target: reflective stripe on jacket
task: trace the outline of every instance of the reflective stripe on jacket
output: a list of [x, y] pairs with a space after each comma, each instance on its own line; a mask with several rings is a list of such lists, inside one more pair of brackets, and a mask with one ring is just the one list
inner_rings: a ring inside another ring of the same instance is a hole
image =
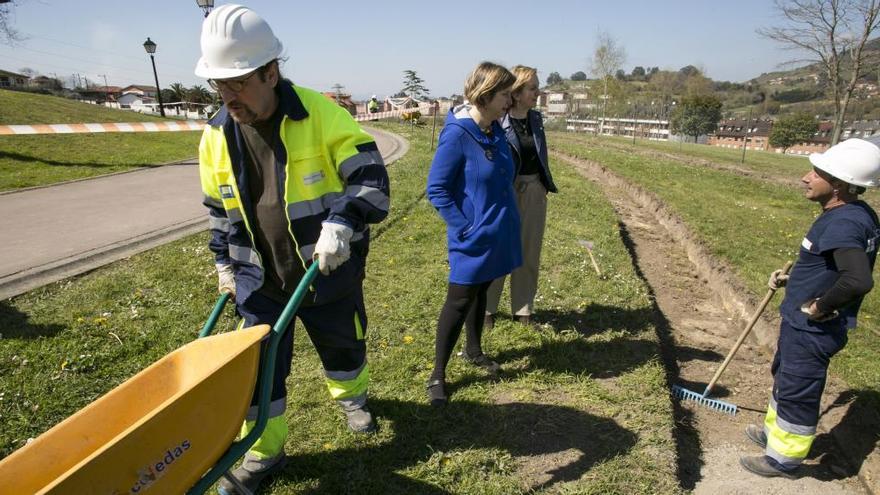
[[[355, 231], [351, 241], [351, 259], [325, 277], [318, 277], [313, 285], [314, 292], [306, 299], [309, 304], [323, 304], [343, 296], [362, 280], [369, 243], [369, 223], [379, 222], [387, 216], [389, 205], [389, 183], [383, 160], [372, 137], [361, 129], [346, 110], [316, 91], [296, 86], [286, 80], [279, 83], [278, 90], [281, 119], [276, 123], [280, 138], [274, 149], [279, 181], [279, 194], [283, 199], [289, 223], [289, 231], [299, 254], [299, 264], [311, 259], [324, 220], [347, 225]], [[211, 237], [209, 244], [217, 263], [234, 265], [237, 299], [240, 303], [263, 285], [264, 273], [261, 257], [254, 247], [250, 218], [253, 214], [253, 204], [249, 195], [242, 153], [246, 151], [239, 126], [228, 114], [224, 105], [209, 121], [204, 131], [199, 149], [200, 175], [205, 204], [209, 210]]]

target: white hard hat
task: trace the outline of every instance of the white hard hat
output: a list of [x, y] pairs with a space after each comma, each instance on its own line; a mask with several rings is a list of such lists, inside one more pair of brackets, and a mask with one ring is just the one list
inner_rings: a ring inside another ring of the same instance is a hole
[[282, 51], [282, 44], [275, 36], [270, 27], [258, 14], [244, 6], [230, 4], [218, 7], [207, 16], [203, 23], [200, 42], [202, 54], [196, 65], [195, 74], [200, 77], [211, 79], [220, 79], [233, 78], [247, 74], [278, 57]]
[[814, 153], [809, 156], [810, 162], [816, 167], [849, 184], [865, 187], [877, 187], [880, 183], [880, 134], [866, 139], [852, 138], [839, 143], [822, 153]]
[[377, 95], [373, 94], [371, 97], [371, 99], [377, 99]]

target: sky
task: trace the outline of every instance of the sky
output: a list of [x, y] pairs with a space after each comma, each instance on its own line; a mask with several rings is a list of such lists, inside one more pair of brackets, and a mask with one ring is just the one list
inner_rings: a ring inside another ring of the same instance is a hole
[[[461, 93], [465, 76], [483, 59], [510, 66], [520, 64], [537, 67], [542, 84], [552, 71], [567, 77], [577, 71], [588, 72], [599, 31], [609, 33], [627, 52], [623, 69], [628, 73], [636, 66], [674, 70], [694, 64], [715, 80], [744, 81], [773, 70], [796, 55], [755, 33], [757, 28], [773, 25], [779, 21], [770, 0], [669, 0], [665, 2], [642, 0], [595, 1], [591, 0], [489, 1], [313, 1], [254, 0], [244, 3], [266, 19], [284, 46], [284, 74], [298, 84], [327, 92], [337, 83], [357, 99], [389, 96], [401, 89], [404, 69], [416, 70], [433, 97]], [[207, 84], [192, 73], [199, 54], [199, 37], [203, 15], [195, 0], [155, 0], [141, 4], [106, 0], [18, 0], [11, 13], [12, 26], [26, 38], [14, 46], [0, 45], [0, 69], [15, 71], [27, 67], [45, 75], [66, 78], [75, 72], [100, 85], [108, 85], [154, 84], [150, 60], [142, 45], [148, 36], [158, 45], [155, 59], [160, 86]], [[216, 0], [217, 6], [232, 2]]]

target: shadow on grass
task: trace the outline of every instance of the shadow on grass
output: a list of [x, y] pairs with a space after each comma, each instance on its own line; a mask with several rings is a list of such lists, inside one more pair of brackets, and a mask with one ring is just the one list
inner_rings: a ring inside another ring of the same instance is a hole
[[22, 162], [33, 163], [42, 163], [53, 166], [80, 166], [96, 168], [115, 167], [126, 166], [152, 168], [162, 166], [161, 164], [145, 163], [97, 163], [88, 161], [80, 162], [75, 162], [54, 160], [42, 157], [38, 157], [12, 152], [4, 151], [0, 151], [0, 159], [9, 159]]
[[[692, 359], [695, 355], [693, 348], [679, 348], [672, 337], [670, 323], [657, 304], [656, 295], [640, 266], [635, 244], [624, 223], [618, 222], [620, 236], [631, 258], [633, 268], [636, 274], [644, 283], [648, 291], [648, 297], [651, 302], [649, 321], [654, 325], [660, 345], [661, 356], [665, 364], [667, 385], [670, 389], [679, 379], [680, 371], [677, 361], [681, 354]], [[694, 413], [682, 406], [678, 400], [672, 400], [675, 427], [672, 431], [676, 445], [677, 475], [681, 487], [688, 490], [693, 489], [701, 478], [700, 473], [703, 462], [699, 433], [694, 424]], [[694, 384], [680, 384], [684, 386], [694, 387]]]
[[[455, 480], [459, 477], [485, 478], [481, 470], [491, 472], [516, 470], [516, 476], [525, 487], [524, 491], [539, 491], [564, 482], [578, 480], [595, 465], [628, 452], [637, 441], [637, 435], [609, 419], [599, 417], [568, 407], [515, 402], [497, 405], [490, 405], [465, 401], [453, 401], [442, 409], [425, 404], [393, 400], [371, 399], [371, 408], [381, 419], [381, 427], [393, 429], [393, 439], [383, 445], [313, 453], [291, 456], [286, 472], [278, 477], [290, 483], [307, 483], [314, 488], [303, 493], [368, 493], [443, 494], [452, 493], [431, 483], [431, 479]], [[483, 453], [469, 465], [466, 450], [497, 449], [517, 458], [512, 464], [506, 456], [488, 457]], [[413, 468], [419, 480], [400, 475], [399, 471]]]
[[35, 325], [29, 322], [29, 315], [21, 312], [10, 304], [8, 300], [4, 300], [0, 302], [0, 333], [4, 339], [33, 339], [41, 337], [50, 337], [55, 335], [64, 329], [64, 326], [55, 324], [45, 325]]

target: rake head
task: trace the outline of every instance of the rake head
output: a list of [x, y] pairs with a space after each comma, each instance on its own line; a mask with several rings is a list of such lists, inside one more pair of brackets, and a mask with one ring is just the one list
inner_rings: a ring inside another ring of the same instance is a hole
[[701, 394], [684, 388], [677, 385], [672, 385], [672, 395], [678, 399], [692, 401], [703, 407], [707, 407], [714, 410], [734, 416], [736, 415], [737, 409], [736, 405], [722, 401], [708, 398]]

